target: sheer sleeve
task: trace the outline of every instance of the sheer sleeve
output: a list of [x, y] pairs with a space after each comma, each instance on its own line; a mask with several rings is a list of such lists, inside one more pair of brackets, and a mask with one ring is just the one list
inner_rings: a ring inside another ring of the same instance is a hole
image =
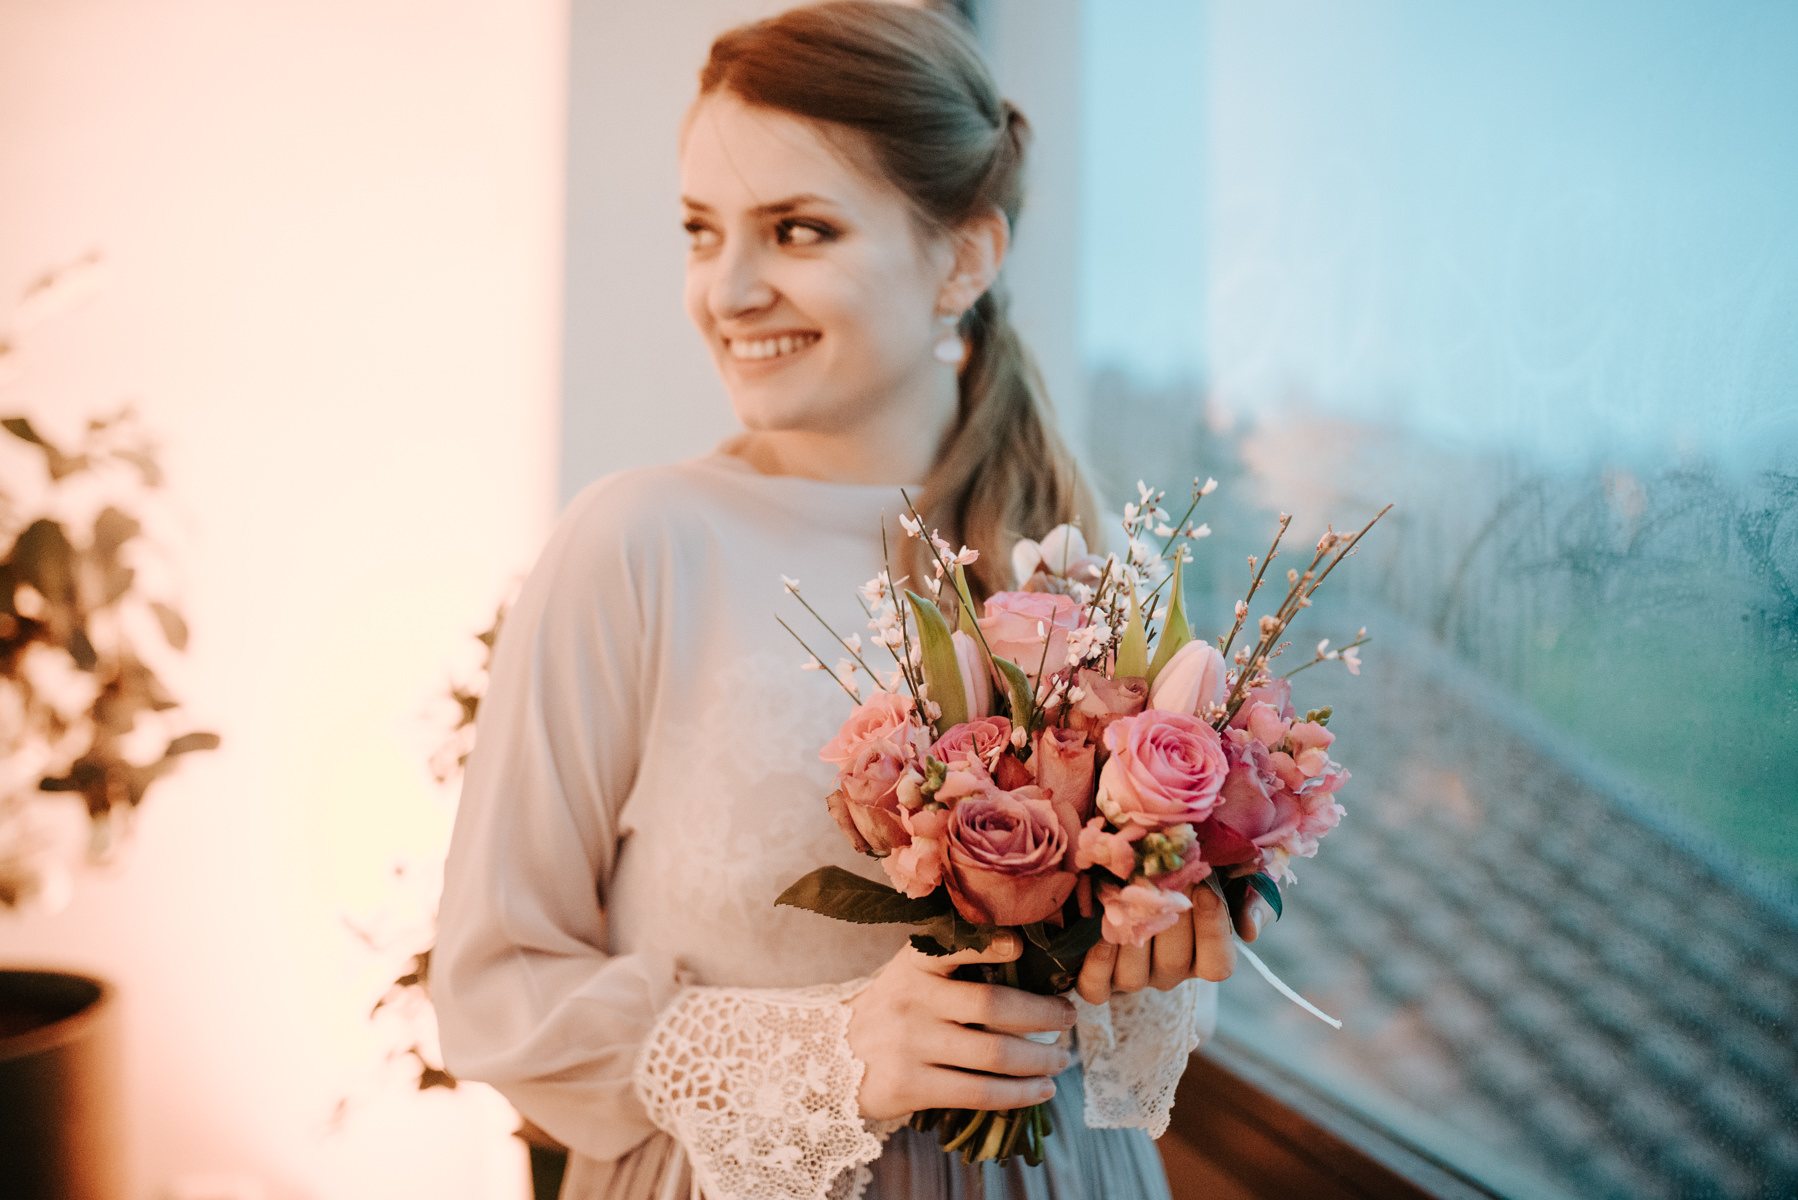
[[1075, 996], [1078, 1041], [1085, 1082], [1085, 1120], [1089, 1128], [1141, 1128], [1157, 1139], [1166, 1131], [1176, 1089], [1188, 1059], [1216, 1025], [1217, 984], [1191, 978], [1168, 991], [1148, 990], [1113, 997], [1106, 1005], [1092, 1006]]
[[656, 1017], [678, 991], [673, 961], [651, 954], [609, 955], [602, 890], [611, 876], [618, 842], [617, 814], [633, 783], [640, 754], [648, 659], [658, 634], [643, 589], [655, 586], [653, 556], [632, 549], [630, 499], [612, 493], [610, 479], [582, 494], [559, 524], [501, 630], [446, 865], [431, 983], [446, 1063], [459, 1076], [489, 1082], [547, 1132], [589, 1158], [616, 1159], [655, 1131], [631, 1085], [634, 1060]]

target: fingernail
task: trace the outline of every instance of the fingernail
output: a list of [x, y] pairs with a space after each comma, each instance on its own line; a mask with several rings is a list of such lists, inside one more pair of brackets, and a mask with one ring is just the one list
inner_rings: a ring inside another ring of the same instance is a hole
[[1053, 1098], [1056, 1093], [1056, 1085], [1051, 1081], [1045, 1081], [1045, 1083], [1039, 1092], [1039, 1101], [1046, 1101]]
[[1016, 953], [1017, 948], [1016, 937], [1010, 933], [996, 934], [992, 941], [992, 948], [996, 953], [1008, 955]]

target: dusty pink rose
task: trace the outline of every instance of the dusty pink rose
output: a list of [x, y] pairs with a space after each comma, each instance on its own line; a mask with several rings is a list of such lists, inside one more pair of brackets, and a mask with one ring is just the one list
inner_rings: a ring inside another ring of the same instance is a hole
[[1078, 673], [1078, 684], [1083, 696], [1066, 711], [1065, 723], [1067, 728], [1085, 733], [1094, 746], [1104, 745], [1104, 732], [1118, 719], [1143, 712], [1147, 704], [1149, 689], [1146, 679], [1134, 676], [1125, 676], [1109, 679], [1099, 672], [1083, 668]]
[[963, 687], [968, 716], [973, 718], [987, 716], [992, 710], [992, 680], [984, 652], [975, 639], [957, 629], [951, 634]]
[[942, 881], [949, 815], [947, 809], [927, 808], [914, 812], [901, 810], [901, 819], [909, 834], [910, 842], [879, 861], [893, 886], [911, 898], [920, 899], [930, 895]]
[[1106, 730], [1105, 743], [1112, 755], [1100, 774], [1098, 808], [1118, 827], [1131, 822], [1150, 828], [1203, 821], [1215, 806], [1229, 767], [1219, 735], [1207, 724], [1189, 715], [1150, 710], [1136, 716], [1119, 719]]
[[1054, 807], [1032, 786], [1008, 792], [995, 789], [960, 800], [949, 819], [946, 881], [958, 911], [972, 922], [1000, 925], [1021, 925], [1043, 920], [1058, 911], [1074, 888], [1076, 874], [1062, 868], [1067, 849], [1067, 833]]
[[834, 737], [820, 751], [819, 758], [842, 767], [853, 759], [863, 744], [876, 739], [888, 739], [898, 745], [906, 745], [910, 740], [909, 722], [914, 703], [910, 697], [878, 691], [873, 697], [855, 708]]
[[1036, 781], [1055, 801], [1069, 804], [1082, 824], [1091, 816], [1095, 779], [1095, 747], [1080, 731], [1048, 726], [1039, 732], [1030, 765], [1034, 772]]
[[1267, 749], [1259, 742], [1245, 737], [1239, 741], [1232, 739], [1226, 746], [1230, 767], [1211, 818], [1197, 829], [1206, 859], [1213, 867], [1246, 863], [1261, 865], [1270, 851], [1277, 848], [1298, 832], [1300, 813], [1299, 798], [1283, 786]]
[[1099, 897], [1103, 907], [1101, 931], [1103, 939], [1114, 944], [1142, 946], [1157, 934], [1173, 926], [1183, 913], [1191, 909], [1191, 902], [1181, 891], [1166, 891], [1150, 885], [1134, 883], [1123, 886], [1106, 882], [1099, 885]]
[[1104, 817], [1093, 817], [1079, 831], [1075, 859], [1076, 870], [1087, 870], [1097, 866], [1105, 869], [1122, 880], [1128, 880], [1135, 872], [1137, 863], [1132, 840], [1122, 833], [1106, 831]]
[[1226, 667], [1220, 651], [1208, 642], [1195, 640], [1183, 645], [1162, 668], [1151, 691], [1150, 704], [1157, 709], [1200, 716], [1205, 706], [1223, 701], [1225, 697], [1224, 679]]
[[1011, 721], [1001, 716], [975, 718], [952, 727], [932, 744], [927, 753], [949, 766], [964, 769], [974, 766], [984, 775], [990, 772], [998, 754], [1009, 746], [1012, 729]]
[[1082, 608], [1072, 597], [1053, 593], [998, 592], [988, 598], [978, 624], [993, 654], [1011, 661], [1034, 679], [1040, 666], [1049, 671], [1058, 670], [1067, 660], [1067, 633], [1081, 624]]
[[864, 743], [852, 761], [843, 768], [838, 778], [838, 790], [844, 795], [846, 811], [869, 849], [876, 854], [885, 854], [910, 840], [900, 817], [902, 807], [899, 802], [898, 785], [910, 764], [905, 752], [888, 739], [881, 738]]

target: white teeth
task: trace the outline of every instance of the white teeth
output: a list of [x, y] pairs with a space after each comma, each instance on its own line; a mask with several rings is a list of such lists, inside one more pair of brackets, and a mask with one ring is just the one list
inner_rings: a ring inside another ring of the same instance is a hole
[[779, 357], [807, 347], [817, 341], [820, 335], [813, 333], [795, 334], [757, 340], [729, 339], [727, 345], [731, 356], [739, 360], [759, 360]]

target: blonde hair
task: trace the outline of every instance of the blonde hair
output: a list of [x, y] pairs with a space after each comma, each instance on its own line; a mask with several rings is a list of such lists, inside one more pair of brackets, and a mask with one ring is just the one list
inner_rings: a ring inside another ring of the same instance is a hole
[[[974, 41], [958, 24], [931, 11], [877, 0], [834, 0], [797, 9], [727, 32], [715, 41], [700, 77], [701, 96], [725, 89], [747, 103], [853, 131], [881, 174], [907, 197], [922, 220], [935, 231], [950, 231], [997, 207], [1015, 228], [1021, 209], [1029, 124], [1015, 106], [1002, 99]], [[1010, 549], [1019, 537], [1039, 538], [1058, 523], [1074, 522], [1096, 541], [1096, 505], [1059, 433], [1038, 371], [1008, 318], [1006, 297], [996, 284], [964, 314], [958, 327], [970, 350], [960, 374], [958, 413], [915, 502], [928, 525], [981, 553], [968, 575], [977, 596], [1010, 587]], [[916, 575], [917, 555], [903, 568]]]

